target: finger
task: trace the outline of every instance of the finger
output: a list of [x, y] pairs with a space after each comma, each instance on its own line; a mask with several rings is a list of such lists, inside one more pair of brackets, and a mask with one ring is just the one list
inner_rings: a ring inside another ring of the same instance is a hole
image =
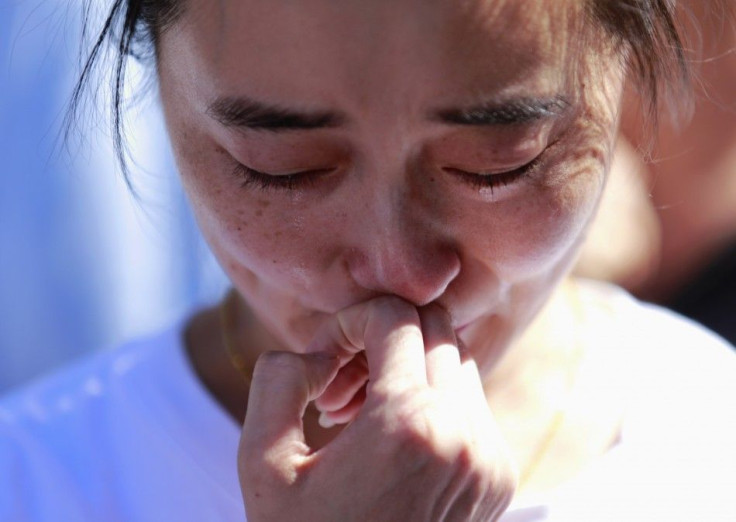
[[333, 412], [339, 410], [347, 405], [355, 395], [358, 390], [363, 387], [368, 378], [368, 365], [364, 353], [360, 352], [354, 357], [344, 366], [340, 369], [335, 377], [322, 394], [315, 401], [315, 406], [322, 412]]
[[394, 297], [382, 297], [371, 301], [364, 331], [365, 352], [369, 368], [369, 377], [372, 389], [378, 389], [397, 393], [419, 386], [427, 386], [424, 343], [419, 315], [416, 307], [401, 299]]
[[469, 350], [463, 344], [458, 338], [458, 343], [460, 362], [459, 381], [464, 388], [469, 397], [475, 402], [475, 406], [484, 411], [489, 410], [488, 404], [482, 380], [476, 363]]
[[464, 389], [467, 399], [467, 407], [471, 410], [471, 415], [479, 425], [484, 427], [483, 435], [478, 442], [491, 448], [494, 453], [500, 455], [510, 453], [505, 439], [489, 405], [477, 365], [470, 352], [459, 339], [459, 347], [461, 363], [459, 383]]
[[320, 414], [319, 421], [320, 425], [326, 428], [329, 428], [337, 424], [347, 424], [356, 418], [366, 398], [367, 383], [361, 387], [344, 407], [334, 412], [324, 412]]
[[243, 455], [241, 459], [251, 459], [262, 460], [263, 456], [279, 452], [277, 448], [288, 448], [290, 452], [295, 448], [301, 447], [305, 449], [302, 419], [307, 404], [321, 394], [337, 373], [339, 365], [336, 357], [323, 354], [302, 355], [286, 352], [269, 352], [260, 356], [254, 370], [249, 396], [240, 450]]
[[460, 355], [457, 345], [457, 339], [451, 323], [450, 315], [437, 304], [430, 304], [419, 309], [422, 331], [426, 353], [425, 360], [428, 384], [433, 387], [456, 386], [461, 364]]
[[307, 348], [307, 352], [324, 351], [338, 355], [344, 363], [356, 353], [365, 350], [371, 382], [375, 385], [394, 383], [398, 387], [426, 384], [426, 371], [424, 359], [424, 348], [419, 317], [416, 307], [398, 297], [384, 296], [340, 310], [321, 330]]

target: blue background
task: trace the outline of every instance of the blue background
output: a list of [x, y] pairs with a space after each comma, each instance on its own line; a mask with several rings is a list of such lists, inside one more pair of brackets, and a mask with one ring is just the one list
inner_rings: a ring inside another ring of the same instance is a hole
[[[0, 271], [0, 393], [95, 350], [108, 349], [132, 337], [162, 328], [193, 309], [215, 301], [222, 293], [227, 282], [198, 233], [177, 179], [154, 89], [129, 111], [129, 140], [135, 163], [131, 165], [132, 177], [142, 197], [139, 203], [128, 193], [113, 156], [107, 116], [109, 95], [105, 78], [94, 78], [99, 91], [91, 94], [78, 126], [67, 143], [63, 139], [62, 122], [79, 69], [81, 33], [81, 1], [68, 0], [2, 0], [0, 7]], [[133, 64], [131, 93], [141, 91], [135, 80], [150, 79], [150, 71]]]

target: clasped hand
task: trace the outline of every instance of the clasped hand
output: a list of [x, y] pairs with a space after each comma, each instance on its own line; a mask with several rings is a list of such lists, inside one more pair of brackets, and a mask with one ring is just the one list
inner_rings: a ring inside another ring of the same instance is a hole
[[[326, 324], [304, 354], [273, 352], [261, 355], [255, 368], [238, 457], [239, 473], [248, 521], [354, 521], [495, 520], [506, 510], [516, 486], [511, 457], [489, 410], [475, 362], [460, 350], [447, 313], [436, 304], [418, 308], [396, 297], [381, 297], [342, 310]], [[305, 443], [302, 418], [309, 402], [315, 400], [327, 421], [350, 422], [334, 440], [316, 451]]]

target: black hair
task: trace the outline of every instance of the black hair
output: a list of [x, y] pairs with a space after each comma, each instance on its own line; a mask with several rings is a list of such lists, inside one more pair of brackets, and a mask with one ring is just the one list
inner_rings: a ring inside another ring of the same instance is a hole
[[[586, 0], [585, 9], [591, 22], [601, 28], [620, 52], [625, 54], [630, 74], [638, 84], [649, 121], [655, 126], [662, 99], [676, 99], [681, 108], [689, 97], [691, 80], [691, 67], [678, 26], [675, 0]], [[101, 29], [94, 40], [90, 51], [83, 63], [82, 71], [71, 97], [69, 115], [74, 116], [95, 68], [106, 45], [112, 44], [115, 53], [112, 81], [112, 132], [114, 149], [126, 183], [132, 188], [126, 161], [127, 153], [125, 145], [122, 113], [124, 109], [123, 91], [127, 62], [130, 57], [141, 61], [155, 64], [160, 36], [177, 20], [185, 8], [185, 0], [113, 0]], [[84, 20], [85, 28], [89, 22], [89, 3], [86, 3]]]

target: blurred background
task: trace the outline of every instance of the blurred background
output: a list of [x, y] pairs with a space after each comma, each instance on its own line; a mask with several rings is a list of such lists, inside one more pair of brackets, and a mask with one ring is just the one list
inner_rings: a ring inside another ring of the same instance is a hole
[[[690, 92], [676, 92], [669, 99], [661, 98], [658, 126], [646, 109], [642, 112], [641, 89], [631, 84], [624, 101], [618, 144], [602, 205], [576, 268], [578, 274], [616, 282], [642, 299], [662, 304], [705, 325], [736, 345], [736, 4], [731, 0], [681, 0], [676, 3], [679, 30], [684, 43], [684, 59], [691, 69]], [[682, 109], [691, 104], [692, 112]], [[665, 87], [677, 84], [672, 80]]]
[[[132, 337], [163, 328], [188, 311], [219, 299], [226, 280], [198, 233], [177, 180], [154, 91], [131, 109], [128, 127], [132, 155], [131, 174], [141, 198], [137, 203], [125, 186], [113, 156], [105, 100], [105, 83], [99, 93], [99, 111], [83, 110], [79, 127], [84, 133], [73, 132], [69, 141], [64, 143], [62, 124], [79, 68], [82, 6], [78, 0], [1, 0], [0, 5], [0, 241], [0, 393], [92, 351], [110, 348]], [[133, 65], [130, 77], [143, 79], [145, 72]]]
[[[0, 291], [0, 393], [91, 352], [108, 349], [138, 335], [164, 328], [190, 311], [220, 299], [227, 281], [198, 233], [178, 182], [154, 88], [128, 111], [127, 131], [132, 158], [131, 177], [141, 198], [136, 202], [123, 182], [113, 154], [107, 116], [109, 88], [104, 77], [92, 82], [100, 86], [66, 142], [63, 135], [64, 116], [79, 71], [82, 0], [2, 0], [0, 7]], [[692, 316], [736, 343], [736, 30], [722, 19], [708, 19], [711, 1], [681, 2], [692, 9], [686, 30], [698, 43], [698, 52], [688, 56], [697, 70], [694, 120], [679, 130], [663, 121], [656, 139], [642, 130], [650, 128], [637, 111], [626, 111], [608, 189], [600, 213], [576, 269], [578, 275], [615, 281], [646, 299], [659, 302]], [[129, 94], [142, 91], [148, 72], [131, 62]], [[103, 11], [108, 2], [91, 2]], [[92, 32], [99, 27], [93, 12]], [[633, 98], [627, 107], [639, 106]]]

